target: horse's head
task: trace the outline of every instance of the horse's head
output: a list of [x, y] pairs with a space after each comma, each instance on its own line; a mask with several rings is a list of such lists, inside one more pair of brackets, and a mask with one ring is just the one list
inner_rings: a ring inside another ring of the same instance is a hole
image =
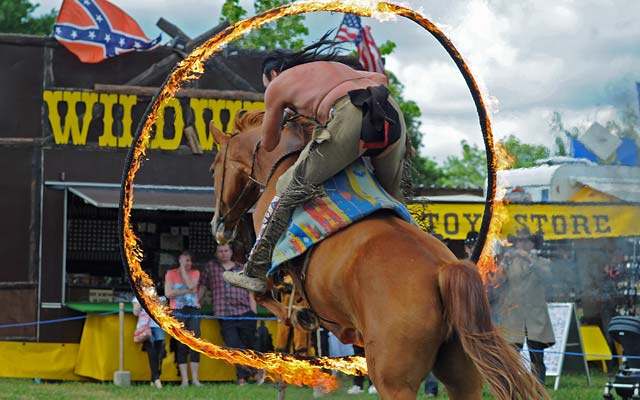
[[268, 153], [260, 148], [259, 143], [264, 112], [260, 111], [239, 112], [235, 120], [236, 133], [232, 136], [228, 136], [219, 130], [211, 122], [210, 130], [220, 148], [212, 165], [211, 170], [214, 176], [214, 185], [216, 196], [215, 213], [211, 223], [213, 233], [218, 243], [225, 243], [235, 238], [237, 228], [242, 217], [255, 203], [260, 195], [260, 189], [267, 184], [274, 166], [285, 155], [290, 154], [292, 150], [301, 149], [309, 140], [313, 124], [309, 121], [299, 118], [286, 124], [282, 132], [280, 144], [273, 151]]
[[222, 244], [229, 242], [235, 238], [238, 226], [244, 214], [248, 211], [260, 195], [260, 185], [255, 179], [254, 175], [257, 147], [259, 139], [259, 130], [262, 120], [262, 114], [252, 113], [239, 113], [235, 122], [237, 130], [233, 136], [228, 136], [215, 127], [212, 120], [210, 130], [220, 148], [210, 169], [213, 175], [216, 198], [215, 211], [211, 224], [213, 233], [217, 243]]

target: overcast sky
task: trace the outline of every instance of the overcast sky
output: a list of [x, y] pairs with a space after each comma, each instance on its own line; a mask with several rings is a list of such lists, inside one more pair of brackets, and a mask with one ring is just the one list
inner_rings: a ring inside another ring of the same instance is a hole
[[[634, 83], [640, 80], [640, 0], [464, 0], [454, 2], [446, 0], [411, 0], [402, 3], [419, 10], [446, 33], [469, 64], [474, 75], [495, 102], [492, 122], [496, 138], [514, 134], [524, 142], [550, 145], [553, 141], [548, 125], [552, 111], [560, 111], [566, 127], [578, 126], [584, 130], [594, 121], [604, 122], [617, 118], [618, 111], [628, 107], [638, 110], [638, 98]], [[379, 44], [390, 39], [397, 44], [396, 51], [386, 59], [386, 67], [395, 73], [405, 85], [405, 98], [416, 101], [423, 112], [424, 147], [422, 153], [442, 162], [449, 155], [458, 155], [462, 138], [481, 145], [481, 134], [474, 106], [462, 77], [449, 57], [429, 33], [413, 22], [403, 18], [385, 22], [364, 18], [362, 23], [371, 25], [374, 38]], [[149, 37], [156, 37], [161, 31], [154, 25], [159, 17], [165, 17], [193, 38], [218, 23], [222, 0], [191, 0], [169, 1], [147, 0], [111, 0], [136, 19]], [[306, 41], [313, 41], [329, 29], [338, 27], [343, 14], [306, 13], [306, 20], [311, 32]], [[62, 0], [40, 0], [39, 12], [59, 7]], [[252, 13], [253, 0], [241, 0], [241, 4]]]

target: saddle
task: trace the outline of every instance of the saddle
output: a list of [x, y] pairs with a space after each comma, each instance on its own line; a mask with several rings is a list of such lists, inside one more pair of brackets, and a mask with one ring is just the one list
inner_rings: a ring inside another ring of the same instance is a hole
[[315, 198], [296, 208], [293, 213], [287, 229], [277, 242], [273, 251], [271, 265], [268, 274], [272, 274], [283, 264], [300, 256], [321, 241], [342, 229], [378, 211], [389, 210], [393, 212], [399, 217], [409, 222], [415, 223], [405, 205], [388, 194], [376, 180], [362, 159], [358, 159], [338, 174], [326, 181], [323, 185], [324, 195]]

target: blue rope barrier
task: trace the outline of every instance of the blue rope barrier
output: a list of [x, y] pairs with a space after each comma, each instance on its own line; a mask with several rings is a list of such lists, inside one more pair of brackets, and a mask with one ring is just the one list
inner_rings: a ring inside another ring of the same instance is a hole
[[[9, 324], [0, 325], [0, 329], [7, 328], [19, 327], [36, 325], [40, 325], [64, 322], [83, 319], [91, 317], [108, 315], [117, 313], [120, 311], [111, 311], [95, 314], [89, 314], [81, 316], [72, 317], [50, 320], [35, 322], [29, 322]], [[177, 313], [172, 316], [179, 317], [194, 317], [204, 319], [238, 320], [277, 320], [277, 317], [224, 317], [220, 316], [198, 315], [194, 316]]]
[[0, 329], [5, 328], [20, 327], [24, 326], [39, 325], [49, 324], [69, 321], [83, 319], [96, 316], [100, 316], [118, 313], [120, 311], [110, 311], [106, 312], [97, 314], [89, 314], [81, 316], [63, 318], [59, 319], [41, 321], [9, 324], [0, 325]]
[[205, 315], [199, 314], [201, 315], [196, 315], [176, 313], [170, 314], [175, 317], [182, 318], [192, 318], [209, 319], [232, 320], [254, 320], [258, 321], [263, 320], [277, 320], [277, 317], [243, 317], [219, 316]]
[[[120, 311], [111, 311], [101, 313], [72, 317], [50, 320], [35, 322], [30, 322], [0, 325], [0, 329], [5, 328], [20, 327], [25, 326], [50, 324], [82, 319], [98, 316], [110, 315], [118, 313]], [[207, 319], [234, 320], [277, 320], [277, 317], [231, 317], [202, 315], [187, 315], [178, 313], [174, 313], [173, 317], [191, 317]], [[575, 352], [569, 352], [551, 351], [547, 350], [546, 353], [551, 354], [562, 354], [571, 356], [592, 357], [611, 357], [615, 359], [619, 358], [634, 359], [640, 359], [640, 356], [630, 355], [622, 355], [622, 356], [610, 354], [591, 354]], [[527, 349], [527, 351], [532, 352], [544, 353], [546, 350], [531, 349]], [[522, 347], [517, 350], [523, 351]]]
[[[572, 356], [607, 357], [617, 358], [636, 359], [640, 359], [640, 356], [634, 356], [636, 355], [631, 356], [623, 355], [622, 356], [610, 354], [591, 354], [575, 352], [570, 352], [550, 351], [546, 351], [546, 353], [553, 354], [562, 354]], [[544, 353], [546, 350], [531, 349], [527, 349], [527, 351], [531, 352]], [[519, 351], [523, 351], [523, 349], [519, 348]]]

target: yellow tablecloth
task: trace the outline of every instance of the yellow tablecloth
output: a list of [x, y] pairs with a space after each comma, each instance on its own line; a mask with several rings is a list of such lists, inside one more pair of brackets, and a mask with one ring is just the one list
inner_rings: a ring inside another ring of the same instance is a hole
[[[86, 319], [80, 343], [46, 343], [0, 342], [0, 378], [36, 378], [56, 380], [84, 380], [90, 378], [102, 381], [112, 381], [114, 372], [119, 369], [119, 315], [91, 316]], [[142, 351], [142, 345], [133, 342], [133, 332], [138, 318], [130, 314], [125, 314], [124, 370], [131, 372], [131, 380], [136, 381], [150, 380], [150, 372], [146, 353]], [[231, 381], [236, 379], [235, 368], [224, 361], [209, 358], [201, 355], [200, 377], [201, 381]], [[223, 345], [218, 320], [202, 318], [201, 323], [202, 337], [217, 345]], [[179, 381], [173, 353], [168, 351], [170, 335], [166, 335], [167, 355], [163, 362], [161, 380], [166, 381]], [[275, 339], [277, 322], [269, 319], [265, 324]]]
[[0, 342], [0, 377], [7, 378], [36, 378], [56, 380], [82, 380], [86, 379], [74, 373], [79, 348], [80, 344], [46, 343]]
[[[119, 342], [118, 336], [119, 326], [119, 315], [107, 315], [88, 318], [85, 323], [79, 348], [74, 372], [78, 375], [104, 381], [112, 380], [114, 371], [118, 370], [119, 360], [118, 356]], [[142, 345], [133, 342], [133, 335], [137, 318], [130, 314], [125, 315], [124, 370], [131, 372], [131, 380], [136, 381], [150, 380], [150, 372], [146, 353], [141, 350]], [[235, 369], [224, 361], [210, 358], [201, 355], [200, 380], [205, 381], [231, 381], [236, 379]], [[218, 320], [202, 318], [201, 323], [201, 329], [202, 337], [217, 345], [223, 345]], [[163, 360], [161, 380], [166, 381], [180, 381], [174, 361], [174, 353], [168, 351], [170, 335], [166, 335], [167, 357]], [[277, 325], [275, 321], [265, 321], [274, 338], [277, 330]]]

